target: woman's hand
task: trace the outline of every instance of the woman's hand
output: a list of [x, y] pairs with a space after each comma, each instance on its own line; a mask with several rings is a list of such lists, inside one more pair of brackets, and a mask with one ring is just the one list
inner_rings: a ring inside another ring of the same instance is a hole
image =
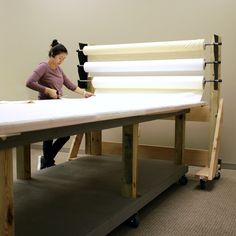
[[73, 91], [83, 96], [84, 98], [88, 98], [89, 97], [94, 96], [94, 94], [85, 90], [80, 88], [81, 87], [78, 87]]
[[86, 91], [84, 91], [84, 97], [86, 98], [90, 98], [88, 97], [94, 96], [94, 94], [90, 92]]
[[58, 97], [57, 90], [46, 87], [45, 90], [45, 94], [49, 96], [50, 98], [57, 99]]

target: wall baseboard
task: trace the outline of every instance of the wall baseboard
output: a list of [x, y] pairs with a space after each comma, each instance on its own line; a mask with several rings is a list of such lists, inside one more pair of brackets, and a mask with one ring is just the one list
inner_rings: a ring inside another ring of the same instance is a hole
[[236, 170], [236, 164], [230, 163], [222, 163], [222, 167], [221, 165], [222, 169], [227, 169]]
[[[32, 144], [31, 147], [32, 149], [41, 150], [42, 150], [42, 145], [40, 144]], [[65, 153], [69, 153], [70, 149], [71, 148], [65, 147], [63, 147], [60, 151]], [[80, 150], [79, 153], [84, 153], [84, 150]]]

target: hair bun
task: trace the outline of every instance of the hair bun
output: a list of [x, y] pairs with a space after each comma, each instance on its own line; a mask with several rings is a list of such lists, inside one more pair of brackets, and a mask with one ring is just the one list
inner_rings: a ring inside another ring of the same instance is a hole
[[51, 44], [51, 47], [53, 47], [59, 44], [60, 43], [56, 40], [58, 39], [54, 39]]

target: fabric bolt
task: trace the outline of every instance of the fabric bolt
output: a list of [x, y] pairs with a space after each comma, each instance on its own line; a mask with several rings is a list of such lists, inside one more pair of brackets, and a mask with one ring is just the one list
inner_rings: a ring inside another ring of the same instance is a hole
[[203, 51], [205, 48], [203, 39], [198, 39], [196, 40], [184, 40], [178, 41], [156, 42], [136, 43], [124, 44], [102, 45], [93, 45], [85, 46], [83, 49], [84, 54], [87, 55], [96, 55], [127, 54], [149, 53], [153, 53], [180, 52], [199, 51]]

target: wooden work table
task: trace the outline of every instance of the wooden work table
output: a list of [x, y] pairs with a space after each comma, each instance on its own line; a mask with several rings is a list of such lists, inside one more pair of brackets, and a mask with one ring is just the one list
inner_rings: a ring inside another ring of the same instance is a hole
[[[9, 236], [15, 235], [14, 224], [13, 177], [12, 148], [40, 141], [68, 135], [72, 135], [122, 126], [123, 128], [123, 154], [122, 163], [123, 161], [121, 188], [122, 195], [126, 197], [130, 197], [134, 199], [137, 197], [137, 154], [138, 142], [138, 124], [142, 122], [174, 116], [176, 121], [175, 143], [176, 153], [176, 158], [175, 162], [178, 166], [182, 163], [184, 145], [185, 123], [185, 114], [189, 112], [190, 108], [202, 105], [201, 101], [200, 103], [190, 104], [186, 104], [181, 106], [167, 107], [168, 108], [146, 110], [144, 115], [143, 109], [134, 113], [125, 112], [118, 114], [116, 119], [114, 115], [108, 114], [92, 120], [88, 118], [86, 123], [83, 117], [83, 122], [81, 122], [78, 116], [77, 123], [75, 122], [76, 118], [75, 117], [71, 117], [64, 118], [64, 126], [62, 121], [58, 127], [53, 120], [44, 121], [46, 128], [36, 127], [29, 129], [33, 123], [18, 125], [14, 125], [13, 129], [18, 132], [15, 134], [5, 134], [1, 133], [0, 144], [0, 201], [1, 205], [0, 216], [0, 235]], [[51, 128], [47, 127], [50, 122], [55, 126]], [[20, 130], [22, 126], [22, 131]]]

